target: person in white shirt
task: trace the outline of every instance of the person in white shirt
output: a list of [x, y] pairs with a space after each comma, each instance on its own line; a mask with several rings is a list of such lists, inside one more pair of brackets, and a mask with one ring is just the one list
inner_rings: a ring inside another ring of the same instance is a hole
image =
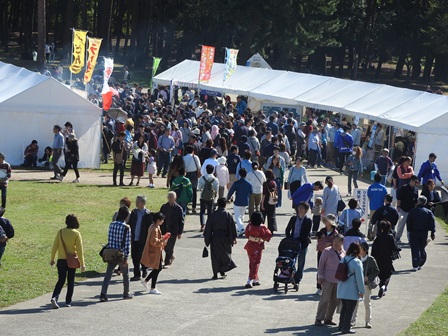
[[308, 164], [309, 168], [314, 168], [316, 164], [320, 167], [321, 163], [320, 156], [320, 152], [321, 142], [319, 134], [318, 129], [317, 127], [313, 127], [313, 130], [311, 134], [310, 132], [308, 143], [309, 157]]
[[215, 171], [216, 176], [219, 182], [219, 184], [218, 199], [224, 197], [225, 186], [229, 189], [230, 183], [230, 178], [229, 171], [226, 165], [226, 161], [227, 161], [225, 157], [220, 157], [217, 161], [219, 162], [218, 166], [216, 166]]
[[197, 195], [198, 177], [201, 170], [201, 166], [200, 161], [198, 156], [194, 155], [194, 146], [187, 146], [186, 149], [187, 154], [183, 158], [184, 164], [185, 166], [186, 176], [190, 181], [192, 185], [193, 192], [192, 203], [192, 212], [196, 215]]
[[[215, 169], [218, 164], [217, 157], [218, 154], [216, 150], [214, 149], [213, 148], [210, 152], [210, 157], [204, 161], [204, 162], [201, 168], [201, 175], [203, 176], [207, 174], [206, 169], [207, 165], [212, 165], [214, 168]], [[213, 171], [212, 173], [214, 173]]]
[[326, 162], [329, 163], [334, 163], [334, 148], [335, 132], [335, 128], [330, 124], [328, 119], [326, 117], [323, 122], [324, 127], [327, 134], [327, 145]]
[[256, 161], [252, 163], [252, 171], [247, 174], [246, 179], [248, 181], [252, 184], [253, 192], [250, 197], [249, 202], [249, 216], [250, 218], [255, 211], [260, 211], [261, 197], [262, 199], [263, 184], [266, 180], [265, 174], [259, 169], [259, 165]]

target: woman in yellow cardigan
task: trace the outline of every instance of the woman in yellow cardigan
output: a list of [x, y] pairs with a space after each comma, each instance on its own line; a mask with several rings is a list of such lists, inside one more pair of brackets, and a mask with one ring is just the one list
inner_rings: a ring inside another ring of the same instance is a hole
[[[55, 266], [55, 256], [57, 251], [58, 257], [57, 263], [58, 275], [58, 281], [55, 286], [51, 301], [52, 306], [55, 310], [59, 308], [58, 301], [59, 295], [65, 283], [66, 279], [68, 279], [66, 299], [66, 304], [69, 308], [71, 305], [74, 288], [74, 284], [76, 268], [68, 268], [65, 247], [68, 253], [77, 253], [81, 267], [81, 271], [85, 271], [85, 265], [83, 251], [82, 238], [80, 233], [77, 229], [79, 228], [79, 221], [75, 215], [71, 214], [66, 217], [66, 228], [59, 230], [55, 238], [52, 250], [50, 265]], [[62, 236], [63, 242], [61, 239]]]
[[[162, 268], [162, 251], [169, 238], [168, 233], [162, 237], [160, 226], [163, 224], [165, 218], [164, 213], [158, 212], [153, 215], [153, 224], [149, 227], [148, 232], [147, 239], [141, 260], [141, 264], [149, 268], [153, 269], [149, 275], [142, 282], [145, 289], [149, 290], [149, 294], [161, 295], [162, 293], [156, 289], [156, 284], [158, 276]], [[147, 285], [151, 279], [151, 288]]]

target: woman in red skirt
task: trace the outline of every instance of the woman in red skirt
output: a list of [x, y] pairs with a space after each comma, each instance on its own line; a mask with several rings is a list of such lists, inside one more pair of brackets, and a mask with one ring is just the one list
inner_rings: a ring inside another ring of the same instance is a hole
[[259, 267], [261, 262], [262, 252], [265, 247], [264, 242], [269, 242], [272, 236], [271, 231], [263, 224], [264, 220], [263, 215], [259, 212], [254, 212], [250, 219], [250, 223], [246, 226], [245, 234], [248, 240], [247, 244], [245, 246], [249, 259], [249, 275], [247, 283], [244, 288], [252, 288], [252, 286], [256, 286], [260, 285], [258, 274]]

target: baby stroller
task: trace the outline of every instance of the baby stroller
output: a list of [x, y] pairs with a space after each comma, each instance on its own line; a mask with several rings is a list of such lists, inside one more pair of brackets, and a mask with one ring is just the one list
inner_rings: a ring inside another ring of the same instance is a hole
[[279, 254], [278, 258], [276, 260], [276, 266], [274, 272], [273, 278], [274, 284], [274, 292], [277, 292], [279, 288], [279, 283], [284, 284], [284, 289], [285, 295], [288, 291], [288, 288], [291, 283], [293, 287], [298, 292], [299, 287], [294, 278], [296, 272], [295, 261], [300, 252], [300, 243], [296, 239], [289, 237], [283, 239], [280, 243], [278, 248]]

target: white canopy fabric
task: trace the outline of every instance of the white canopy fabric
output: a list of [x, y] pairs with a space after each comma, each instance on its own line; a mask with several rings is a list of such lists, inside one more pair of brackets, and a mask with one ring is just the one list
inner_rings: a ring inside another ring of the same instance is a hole
[[[345, 114], [373, 120], [393, 126], [407, 129], [418, 133], [418, 139], [416, 155], [417, 164], [425, 161], [430, 152], [442, 153], [446, 152], [444, 145], [448, 140], [448, 133], [446, 127], [448, 123], [448, 97], [419, 91], [394, 87], [382, 84], [378, 84], [300, 73], [242, 66], [238, 66], [234, 73], [227, 81], [223, 82], [224, 64], [214, 63], [209, 83], [201, 83], [199, 88], [228, 93], [246, 95], [261, 101], [270, 102], [278, 104], [301, 105], [308, 107], [333, 111]], [[186, 60], [154, 77], [154, 83], [164, 86], [170, 85], [185, 86], [192, 88], [198, 88], [199, 61]], [[448, 177], [448, 160], [439, 163], [441, 173]]]
[[39, 144], [39, 158], [43, 155], [45, 147], [52, 146], [54, 135], [52, 131], [53, 125], [57, 124], [62, 127], [68, 120], [73, 124], [80, 148], [80, 157], [79, 168], [98, 168], [100, 163], [101, 116], [102, 110], [51, 77], [41, 75], [37, 73], [5, 63], [0, 62], [0, 152], [4, 153], [8, 162], [13, 165], [19, 165], [23, 163], [23, 153], [26, 146], [30, 144], [32, 140], [37, 140]]

